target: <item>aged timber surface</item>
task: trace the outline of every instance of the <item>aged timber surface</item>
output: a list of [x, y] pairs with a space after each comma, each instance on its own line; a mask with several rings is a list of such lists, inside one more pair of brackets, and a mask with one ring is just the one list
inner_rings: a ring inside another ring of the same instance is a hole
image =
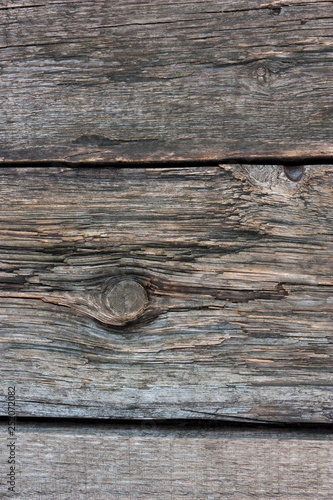
[[[332, 422], [332, 244], [332, 165], [305, 166], [299, 182], [289, 180], [282, 166], [221, 165], [205, 167], [171, 168], [0, 168], [0, 240], [1, 244], [0, 329], [1, 414], [7, 413], [5, 397], [8, 384], [17, 386], [18, 410], [21, 415], [135, 418], [216, 418], [256, 421]], [[296, 169], [289, 177], [300, 177]]]
[[[62, 424], [39, 424], [20, 423], [17, 432], [17, 451], [16, 498], [23, 499], [77, 500], [87, 498], [94, 500], [126, 499], [148, 499], [176, 500], [185, 498], [190, 500], [225, 499], [246, 500], [252, 498], [263, 500], [317, 500], [324, 499], [331, 500], [333, 485], [333, 449], [332, 434], [319, 431], [297, 431], [265, 429], [222, 428], [218, 430], [203, 429], [193, 430], [150, 425], [126, 426]], [[3, 465], [7, 457], [6, 446], [6, 427], [3, 422], [0, 426], [1, 460]], [[1, 498], [6, 498], [6, 492], [2, 484]]]
[[149, 161], [267, 157], [299, 157], [332, 156], [333, 68], [332, 48], [333, 36], [333, 3], [325, 0], [292, 0], [288, 1], [238, 0], [141, 1], [67, 0], [59, 1], [13, 0], [0, 5], [0, 74], [1, 131], [0, 156], [2, 161], [38, 160], [93, 161]]

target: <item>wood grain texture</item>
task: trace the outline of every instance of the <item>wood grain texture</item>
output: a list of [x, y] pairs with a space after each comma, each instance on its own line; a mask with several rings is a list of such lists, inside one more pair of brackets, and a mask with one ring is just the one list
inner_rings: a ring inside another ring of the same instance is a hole
[[[194, 500], [226, 499], [245, 500], [255, 498], [263, 500], [330, 499], [333, 486], [333, 446], [331, 434], [314, 431], [297, 432], [263, 429], [188, 430], [179, 428], [119, 427], [107, 425], [91, 427], [82, 425], [26, 424], [19, 423], [16, 456], [16, 498], [26, 499], [75, 500], [86, 498], [99, 500], [124, 499], [149, 499], [176, 500], [184, 498]], [[0, 441], [6, 446], [6, 426], [2, 423], [0, 430]], [[1, 463], [5, 463], [7, 455], [5, 446], [1, 446]], [[7, 497], [3, 483], [1, 489], [1, 498]]]
[[[7, 385], [17, 385], [19, 412], [23, 415], [117, 418], [203, 418], [257, 421], [333, 422], [332, 375], [332, 165], [304, 166], [303, 176], [297, 183], [288, 179], [282, 166], [221, 165], [205, 167], [171, 168], [4, 168], [0, 170], [0, 207], [1, 265], [0, 308], [1, 334], [0, 368], [3, 395]], [[1, 396], [1, 413], [6, 414], [5, 398]]]
[[332, 157], [332, 98], [333, 78], [332, 41], [333, 3], [326, 0], [291, 0], [286, 3], [281, 1], [245, 0], [137, 1], [71, 0], [38, 2], [13, 0], [0, 6], [1, 133], [0, 158], [5, 161], [59, 160], [68, 162], [125, 161], [150, 161], [268, 157]]

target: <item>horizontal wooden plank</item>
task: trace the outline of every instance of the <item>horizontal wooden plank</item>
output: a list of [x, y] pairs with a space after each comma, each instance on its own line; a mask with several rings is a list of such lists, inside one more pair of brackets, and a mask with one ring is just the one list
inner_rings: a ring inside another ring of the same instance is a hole
[[[0, 310], [1, 332], [0, 370], [2, 383], [17, 386], [20, 415], [134, 418], [200, 418], [273, 421], [333, 422], [332, 367], [332, 165], [305, 166], [299, 182], [290, 180], [281, 166], [221, 165], [217, 166], [178, 168], [4, 168], [0, 170], [0, 207], [1, 263]], [[4, 392], [1, 399], [1, 413], [7, 413]], [[294, 168], [294, 177], [298, 177], [301, 169]]]
[[332, 90], [333, 86], [332, 39], [333, 4], [326, 0], [292, 0], [288, 1], [238, 0], [145, 1], [65, 0], [23, 1], [13, 0], [0, 7], [0, 100], [2, 109], [0, 155], [2, 161], [60, 160], [68, 162], [198, 160], [235, 158], [332, 156]]
[[[150, 429], [149, 424], [134, 427], [91, 426], [81, 425], [27, 424], [18, 422], [15, 456], [15, 490], [18, 498], [44, 498], [61, 500], [86, 498], [99, 500], [104, 499], [219, 499], [223, 498], [275, 500], [331, 499], [333, 484], [333, 450], [332, 435], [315, 431], [285, 431], [269, 429], [244, 429], [196, 430], [161, 428], [157, 426]], [[7, 461], [9, 452], [6, 426], [1, 422], [0, 434], [3, 471], [10, 470]], [[9, 496], [6, 485], [1, 483], [1, 499]]]

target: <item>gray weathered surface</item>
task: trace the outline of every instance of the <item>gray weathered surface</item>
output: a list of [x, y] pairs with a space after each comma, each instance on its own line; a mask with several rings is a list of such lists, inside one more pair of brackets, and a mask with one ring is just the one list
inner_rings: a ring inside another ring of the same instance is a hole
[[[332, 498], [333, 480], [333, 448], [332, 435], [316, 431], [304, 431], [292, 432], [283, 430], [251, 429], [190, 430], [173, 428], [126, 427], [41, 424], [27, 424], [19, 423], [17, 435], [17, 471], [16, 490], [20, 493], [16, 498], [26, 499], [75, 500], [86, 498], [94, 500], [126, 499], [147, 499], [176, 500], [184, 498], [192, 500], [225, 499], [245, 500], [254, 498], [262, 500], [315, 500]], [[2, 422], [0, 429], [0, 442], [7, 445], [6, 428]], [[6, 459], [5, 446], [1, 446], [1, 463]], [[1, 483], [1, 499], [6, 497], [5, 486]]]
[[308, 157], [332, 155], [332, 96], [333, 80], [332, 37], [333, 5], [331, 1], [307, 0], [274, 1], [244, 0], [136, 1], [72, 0], [38, 2], [13, 0], [0, 6], [0, 73], [1, 132], [0, 157], [3, 161], [39, 160], [90, 161], [150, 161], [263, 157]]
[[[332, 261], [332, 165], [305, 166], [300, 182], [289, 181], [281, 166], [221, 165], [214, 167], [150, 169], [84, 168], [4, 168], [0, 170], [1, 285], [0, 290], [1, 351], [0, 364], [2, 386], [6, 392], [6, 383], [17, 386], [19, 413], [26, 415], [135, 418], [214, 418], [269, 421], [332, 422]], [[7, 410], [2, 398], [2, 415]]]

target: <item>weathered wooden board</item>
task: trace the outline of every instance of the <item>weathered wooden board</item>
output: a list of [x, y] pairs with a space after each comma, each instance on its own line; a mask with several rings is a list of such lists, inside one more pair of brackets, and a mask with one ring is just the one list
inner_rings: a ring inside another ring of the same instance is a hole
[[2, 385], [1, 412], [6, 415], [6, 384], [17, 386], [18, 410], [21, 415], [133, 418], [210, 418], [270, 421], [329, 422], [333, 421], [332, 374], [332, 165], [305, 166], [302, 178], [297, 183], [288, 179], [282, 166], [221, 165], [195, 168], [1, 168], [0, 173], [0, 198], [1, 272], [0, 303], [1, 341], [0, 366]]
[[[108, 499], [149, 499], [176, 500], [184, 498], [199, 500], [233, 498], [237, 500], [255, 498], [263, 500], [331, 499], [333, 486], [333, 449], [332, 434], [316, 431], [287, 431], [264, 429], [250, 429], [191, 430], [179, 428], [152, 428], [114, 427], [106, 425], [90, 427], [81, 425], [29, 424], [18, 423], [16, 450], [15, 490], [18, 494], [15, 498], [28, 499], [47, 498], [51, 500]], [[1, 454], [2, 465], [6, 463], [8, 453], [7, 448], [6, 428], [3, 422], [0, 428]], [[6, 485], [1, 483], [1, 499], [6, 497]]]
[[1, 131], [0, 158], [4, 161], [61, 160], [66, 162], [99, 161], [151, 161], [264, 157], [297, 157], [332, 156], [333, 67], [332, 48], [333, 3], [326, 0], [292, 0], [288, 1], [236, 0], [145, 1], [65, 0], [61, 1], [11, 0], [0, 5], [0, 73]]

